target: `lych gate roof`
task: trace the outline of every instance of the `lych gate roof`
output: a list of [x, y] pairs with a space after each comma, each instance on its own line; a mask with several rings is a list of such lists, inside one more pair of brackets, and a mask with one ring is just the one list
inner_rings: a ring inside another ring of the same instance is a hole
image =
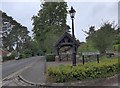
[[64, 36], [61, 36], [59, 40], [55, 43], [54, 47], [57, 48], [62, 46], [71, 45], [75, 44], [78, 48], [79, 44], [79, 42], [74, 38], [71, 36], [72, 35], [66, 32], [62, 35]]

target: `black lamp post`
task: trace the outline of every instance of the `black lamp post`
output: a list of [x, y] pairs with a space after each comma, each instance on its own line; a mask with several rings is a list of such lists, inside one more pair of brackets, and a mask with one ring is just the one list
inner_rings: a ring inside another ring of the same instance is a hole
[[[72, 19], [72, 36], [75, 40], [74, 29], [74, 17], [76, 12], [71, 5], [71, 10], [69, 11], [71, 19]], [[72, 49], [72, 54], [73, 66], [76, 66], [76, 47], [74, 43]]]

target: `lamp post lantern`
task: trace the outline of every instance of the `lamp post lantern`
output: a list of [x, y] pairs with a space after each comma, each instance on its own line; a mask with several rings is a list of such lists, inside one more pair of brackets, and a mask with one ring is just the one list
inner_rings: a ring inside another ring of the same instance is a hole
[[73, 38], [75, 38], [74, 31], [74, 17], [76, 12], [71, 5], [71, 10], [69, 11], [71, 19], [72, 19], [72, 34]]
[[[76, 12], [71, 5], [71, 10], [69, 10], [70, 16], [72, 20], [72, 36], [75, 40], [74, 29], [74, 17]], [[75, 65], [76, 67], [76, 48], [75, 44], [73, 44], [72, 51], [72, 59], [73, 63], [72, 61], [74, 67]]]

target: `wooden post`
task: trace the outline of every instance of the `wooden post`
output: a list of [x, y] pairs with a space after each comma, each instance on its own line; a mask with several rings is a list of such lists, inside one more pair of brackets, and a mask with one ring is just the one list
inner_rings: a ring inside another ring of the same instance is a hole
[[73, 44], [72, 51], [72, 62], [73, 66], [76, 66], [76, 53], [75, 44]]
[[44, 58], [44, 72], [46, 75], [47, 69], [46, 58], [45, 60]]
[[84, 65], [84, 54], [82, 57], [83, 63]]
[[55, 61], [59, 62], [57, 61], [59, 61], [59, 56], [56, 55], [55, 57]]
[[97, 55], [97, 63], [99, 63], [99, 55]]

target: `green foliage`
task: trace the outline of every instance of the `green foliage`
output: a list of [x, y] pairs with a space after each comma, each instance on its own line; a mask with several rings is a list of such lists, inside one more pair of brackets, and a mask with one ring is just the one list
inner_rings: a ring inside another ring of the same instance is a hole
[[120, 44], [120, 29], [119, 27], [116, 31], [116, 36], [114, 41], [114, 45]]
[[78, 52], [97, 52], [98, 51], [94, 46], [92, 41], [91, 40], [87, 40], [87, 42], [86, 43], [82, 43], [79, 47], [78, 50]]
[[88, 33], [87, 31], [88, 37], [87, 38], [88, 42], [90, 39], [93, 43], [94, 48], [98, 49], [101, 54], [103, 53], [104, 55], [107, 49], [108, 51], [111, 47], [112, 49], [112, 46], [116, 36], [116, 31], [114, 26], [113, 23], [104, 23], [99, 29], [95, 31], [95, 28], [94, 27], [90, 27], [90, 29]]
[[53, 54], [46, 54], [46, 60], [47, 62], [54, 61], [55, 61], [55, 55]]
[[[26, 40], [30, 40], [31, 37], [28, 35], [29, 31], [28, 32], [27, 27], [23, 26], [11, 17], [6, 14], [7, 13], [2, 12], [2, 21], [3, 25], [2, 32], [2, 40], [3, 46], [1, 47], [7, 50], [12, 52], [12, 51], [16, 50], [17, 52], [21, 52], [26, 41]], [[6, 24], [7, 22], [7, 26]]]
[[16, 59], [15, 58], [15, 56], [16, 55], [12, 54], [9, 56], [5, 56], [1, 57], [3, 58], [3, 61], [12, 60]]
[[115, 45], [112, 47], [114, 47], [114, 51], [120, 52], [120, 44]]
[[78, 64], [77, 66], [73, 66], [67, 65], [68, 66], [61, 65], [56, 67], [52, 67], [48, 68], [48, 73], [47, 71], [48, 77], [49, 78], [51, 78], [53, 82], [67, 82], [75, 80], [84, 80], [93, 79], [107, 77], [111, 76], [118, 73], [119, 69], [120, 71], [118, 64], [118, 59], [114, 59], [116, 58], [112, 59], [104, 59], [100, 60], [100, 63], [99, 64], [95, 62], [89, 62], [83, 65], [84, 64]]
[[44, 52], [51, 53], [53, 50], [52, 49], [55, 42], [56, 40], [57, 42], [58, 37], [62, 35], [66, 30], [69, 30], [69, 26], [66, 24], [67, 12], [67, 3], [63, 1], [64, 2], [44, 2], [41, 6], [42, 10], [41, 8], [40, 10], [37, 15], [38, 16], [34, 16], [32, 17], [33, 23], [33, 30], [32, 30], [34, 34], [34, 39], [37, 40], [40, 46], [40, 50], [42, 50]]
[[23, 59], [27, 57], [26, 56], [25, 54], [20, 54], [19, 59]]
[[27, 40], [23, 47], [22, 51], [20, 53], [25, 55], [25, 57], [27, 57], [39, 55], [44, 55], [44, 53], [40, 50], [39, 43], [37, 41], [33, 40]]

